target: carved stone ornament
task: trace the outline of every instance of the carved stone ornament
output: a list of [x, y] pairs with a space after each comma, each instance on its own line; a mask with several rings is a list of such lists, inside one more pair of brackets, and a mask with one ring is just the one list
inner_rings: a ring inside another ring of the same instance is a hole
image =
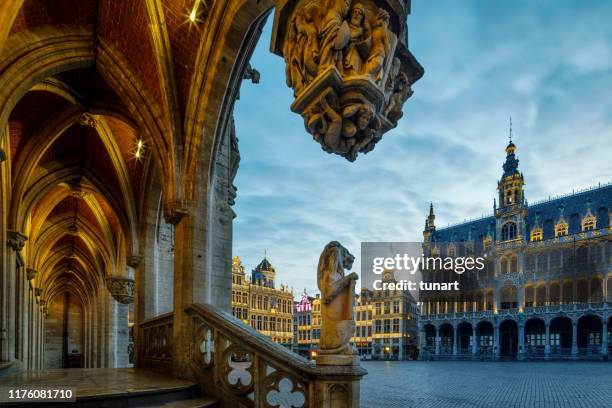
[[423, 75], [423, 69], [407, 49], [407, 16], [410, 2], [393, 0], [280, 0], [277, 5], [272, 38], [271, 50], [285, 59], [287, 85], [293, 89], [295, 99], [290, 109], [303, 117], [306, 129], [325, 151], [340, 155], [353, 162], [359, 153], [366, 153], [372, 150], [384, 133], [395, 127], [402, 116], [403, 103], [412, 95], [411, 85]]
[[26, 271], [26, 279], [29, 281], [35, 279], [37, 272], [38, 271], [33, 268], [27, 268]]
[[26, 235], [20, 232], [16, 231], [9, 230], [7, 233], [7, 242], [10, 247], [15, 251], [21, 251], [25, 244], [28, 238]]
[[133, 279], [118, 277], [111, 277], [106, 279], [107, 287], [110, 293], [114, 299], [123, 304], [129, 304], [133, 303], [134, 297], [134, 291], [135, 287]]
[[79, 124], [83, 126], [88, 127], [95, 128], [97, 122], [95, 118], [92, 114], [85, 112], [80, 115], [79, 120]]
[[132, 268], [137, 268], [142, 260], [143, 257], [140, 255], [131, 255], [127, 260], [127, 265]]

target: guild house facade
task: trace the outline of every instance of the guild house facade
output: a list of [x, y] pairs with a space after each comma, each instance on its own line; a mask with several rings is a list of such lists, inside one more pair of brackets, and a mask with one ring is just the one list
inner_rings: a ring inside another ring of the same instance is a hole
[[281, 284], [280, 288], [275, 288], [275, 270], [266, 257], [253, 269], [250, 277], [246, 278], [245, 269], [239, 257], [234, 255], [232, 263], [232, 314], [277, 343], [291, 348], [293, 337], [293, 294], [286, 285]]
[[607, 359], [610, 352], [610, 338], [612, 299], [612, 228], [610, 224], [612, 205], [612, 185], [608, 184], [533, 204], [527, 202], [523, 189], [524, 178], [518, 167], [515, 144], [509, 141], [502, 176], [498, 183], [498, 196], [493, 215], [446, 228], [436, 228], [433, 204], [425, 223], [423, 247], [426, 255], [451, 256], [483, 256], [486, 268], [458, 275], [453, 271], [423, 271], [424, 281], [447, 282], [459, 280], [461, 290], [425, 294], [420, 297], [423, 303], [419, 324], [421, 357], [428, 359]]
[[[418, 310], [414, 299], [409, 291], [397, 290], [369, 290], [365, 289], [355, 296], [355, 313], [356, 331], [351, 340], [362, 358], [367, 359], [392, 360], [402, 360], [414, 357], [417, 345], [417, 322]], [[304, 290], [300, 300], [295, 302], [294, 311], [294, 350], [304, 356], [314, 358], [316, 355], [320, 337], [321, 321], [321, 301], [319, 293], [314, 297], [309, 296]], [[383, 282], [395, 282], [393, 271], [386, 271], [383, 275]]]

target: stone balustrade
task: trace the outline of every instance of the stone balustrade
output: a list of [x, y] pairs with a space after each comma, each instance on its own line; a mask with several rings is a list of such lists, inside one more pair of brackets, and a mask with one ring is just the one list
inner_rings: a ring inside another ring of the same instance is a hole
[[139, 325], [140, 334], [138, 340], [138, 363], [139, 368], [147, 369], [153, 371], [167, 374], [172, 371], [172, 360], [173, 348], [172, 344], [173, 332], [173, 313], [167, 313], [147, 320]]
[[[359, 366], [319, 366], [276, 343], [229, 314], [214, 306], [207, 304], [193, 304], [185, 310], [189, 317], [189, 358], [193, 375], [201, 385], [202, 394], [215, 397], [225, 406], [262, 407], [288, 406], [310, 408], [359, 407], [360, 379], [367, 371]], [[145, 321], [139, 325], [140, 332], [138, 366], [142, 368], [168, 373], [172, 371], [173, 314], [169, 313]]]

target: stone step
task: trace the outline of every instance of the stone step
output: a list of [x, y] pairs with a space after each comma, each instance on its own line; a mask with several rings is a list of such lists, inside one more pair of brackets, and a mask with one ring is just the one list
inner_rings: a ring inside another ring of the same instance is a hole
[[151, 405], [146, 407], [155, 408], [216, 408], [219, 406], [217, 401], [211, 398], [203, 397], [204, 398], [183, 399], [169, 402], [158, 405]]

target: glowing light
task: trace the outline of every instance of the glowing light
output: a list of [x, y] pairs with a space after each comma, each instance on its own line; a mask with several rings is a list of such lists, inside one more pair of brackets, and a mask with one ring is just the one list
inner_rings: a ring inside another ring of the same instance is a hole
[[144, 154], [145, 147], [144, 143], [142, 139], [140, 139], [137, 141], [136, 148], [134, 154], [135, 158], [138, 160], [142, 158]]
[[201, 0], [195, 0], [193, 8], [190, 14], [189, 15], [189, 19], [191, 22], [195, 22], [197, 17], [197, 13], [200, 1]]

